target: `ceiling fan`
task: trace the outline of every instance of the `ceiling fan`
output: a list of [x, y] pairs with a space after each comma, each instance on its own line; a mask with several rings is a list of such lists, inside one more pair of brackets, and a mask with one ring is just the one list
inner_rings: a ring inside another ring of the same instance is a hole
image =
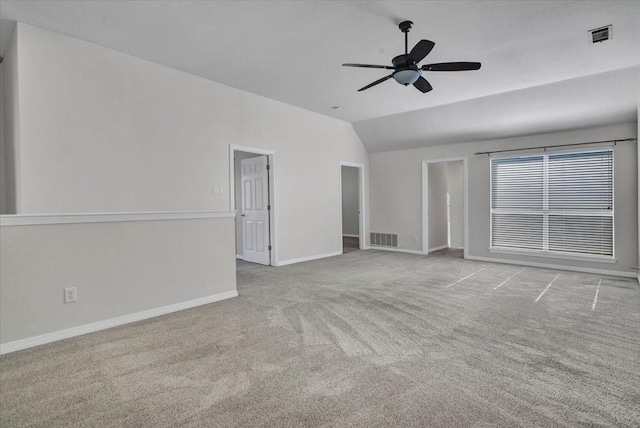
[[453, 62], [428, 64], [420, 66], [418, 63], [424, 59], [431, 51], [436, 44], [428, 40], [420, 40], [409, 53], [408, 50], [408, 33], [412, 27], [413, 22], [409, 21], [404, 21], [399, 24], [399, 28], [405, 35], [405, 54], [402, 54], [392, 59], [393, 66], [347, 63], [341, 65], [349, 67], [376, 68], [394, 70], [391, 74], [380, 79], [358, 90], [363, 91], [381, 83], [393, 77], [399, 83], [406, 86], [411, 84], [423, 93], [429, 92], [433, 89], [429, 82], [422, 75], [421, 71], [454, 71], [477, 70], [481, 68], [481, 63], [477, 62]]

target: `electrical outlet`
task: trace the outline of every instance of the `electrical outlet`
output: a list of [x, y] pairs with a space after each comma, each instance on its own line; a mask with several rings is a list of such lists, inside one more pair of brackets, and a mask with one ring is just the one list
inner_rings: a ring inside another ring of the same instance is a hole
[[224, 187], [220, 186], [216, 186], [212, 188], [212, 195], [223, 195], [224, 193]]
[[413, 242], [417, 242], [417, 235], [413, 235], [412, 238]]
[[78, 300], [77, 291], [77, 287], [70, 287], [64, 289], [64, 302], [66, 303], [70, 303], [75, 302]]

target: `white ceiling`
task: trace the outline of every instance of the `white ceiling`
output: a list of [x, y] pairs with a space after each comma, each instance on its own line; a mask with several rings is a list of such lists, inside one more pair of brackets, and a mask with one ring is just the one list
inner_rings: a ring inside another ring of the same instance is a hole
[[485, 140], [536, 134], [636, 121], [640, 71], [634, 67], [569, 80], [435, 107], [358, 122], [353, 125], [361, 140], [366, 142], [368, 150], [373, 152]]
[[[631, 116], [637, 107], [637, 79], [626, 77], [627, 88], [615, 83], [615, 71], [640, 66], [640, 1], [437, 1], [341, 1], [76, 1], [24, 1], [2, 0], [0, 16], [7, 21], [17, 20], [88, 41], [260, 95], [353, 123], [365, 146], [374, 151], [453, 141], [478, 131], [475, 121], [460, 120], [448, 127], [434, 118], [479, 113], [505, 136], [519, 135], [543, 128], [567, 127], [591, 125], [594, 116], [616, 118]], [[415, 23], [409, 39], [410, 47], [423, 37], [437, 44], [424, 62], [482, 61], [482, 70], [472, 72], [424, 73], [435, 89], [424, 95], [412, 87], [403, 87], [392, 80], [358, 94], [357, 89], [385, 75], [385, 70], [347, 68], [340, 65], [345, 62], [389, 64], [392, 57], [404, 52], [403, 37], [396, 24], [407, 18]], [[613, 23], [613, 39], [597, 45], [589, 44], [587, 30]], [[620, 103], [596, 104], [606, 87], [624, 98]], [[0, 47], [6, 47], [6, 21], [0, 27]], [[635, 91], [635, 106], [628, 106], [629, 91]], [[509, 120], [496, 113], [507, 105]], [[553, 106], [553, 113], [545, 111], [543, 99]], [[575, 115], [578, 102], [584, 118]], [[540, 110], [528, 115], [528, 106]], [[568, 80], [567, 87], [557, 83]], [[342, 110], [330, 109], [337, 104]]]

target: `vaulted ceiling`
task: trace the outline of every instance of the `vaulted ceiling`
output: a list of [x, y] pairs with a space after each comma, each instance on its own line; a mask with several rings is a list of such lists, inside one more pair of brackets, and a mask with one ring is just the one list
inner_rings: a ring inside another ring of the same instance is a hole
[[[12, 21], [20, 21], [101, 45], [224, 84], [352, 123], [367, 149], [375, 151], [512, 136], [634, 120], [637, 109], [640, 56], [640, 2], [634, 1], [370, 1], [103, 1], [1, 1], [0, 47], [5, 48]], [[407, 18], [415, 23], [408, 37], [410, 47], [423, 38], [437, 43], [425, 62], [482, 61], [482, 70], [470, 72], [424, 72], [434, 89], [424, 95], [413, 87], [403, 87], [392, 80], [360, 93], [357, 89], [385, 75], [385, 70], [341, 67], [344, 62], [387, 64], [405, 49], [403, 37], [396, 24]], [[613, 39], [597, 44], [590, 43], [588, 30], [613, 24]]]

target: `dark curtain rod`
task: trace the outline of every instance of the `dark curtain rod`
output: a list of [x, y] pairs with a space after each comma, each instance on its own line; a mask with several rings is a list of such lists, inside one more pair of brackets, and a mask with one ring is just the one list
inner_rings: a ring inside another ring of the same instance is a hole
[[545, 146], [526, 148], [510, 149], [493, 151], [483, 152], [476, 152], [475, 155], [490, 155], [496, 153], [511, 152], [531, 150], [540, 149], [544, 149], [545, 151], [549, 148], [566, 147], [584, 145], [598, 144], [609, 143], [614, 143], [614, 145], [619, 142], [627, 142], [636, 141], [636, 138], [629, 138], [627, 139], [598, 141], [582, 143], [565, 144], [561, 145]]

